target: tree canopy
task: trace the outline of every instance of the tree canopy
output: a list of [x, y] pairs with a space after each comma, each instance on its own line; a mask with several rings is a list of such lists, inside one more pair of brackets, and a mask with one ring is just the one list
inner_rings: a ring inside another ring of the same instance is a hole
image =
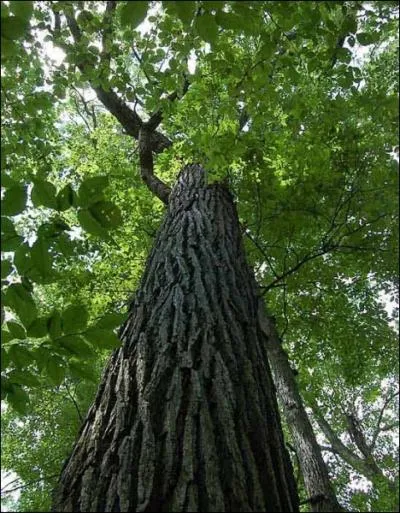
[[[295, 370], [302, 395], [311, 412], [342, 504], [361, 511], [392, 511], [396, 490], [389, 485], [399, 477], [396, 464], [398, 290], [398, 2], [285, 2], [219, 1], [149, 2], [1, 1], [2, 131], [1, 173], [2, 291], [2, 376], [3, 470], [17, 473], [17, 481], [4, 489], [5, 499], [15, 484], [22, 494], [15, 506], [20, 511], [43, 511], [49, 509], [51, 490], [94, 393], [102, 367], [112, 349], [120, 345], [116, 330], [124, 319], [164, 211], [164, 203], [149, 190], [141, 173], [137, 136], [141, 123], [158, 118], [159, 125], [153, 136], [155, 174], [171, 187], [184, 163], [199, 162], [207, 169], [208, 181], [225, 181], [236, 199], [248, 258]], [[367, 458], [355, 433], [361, 433], [370, 451]], [[370, 472], [372, 459], [382, 474]], [[360, 475], [369, 480], [357, 486]]]

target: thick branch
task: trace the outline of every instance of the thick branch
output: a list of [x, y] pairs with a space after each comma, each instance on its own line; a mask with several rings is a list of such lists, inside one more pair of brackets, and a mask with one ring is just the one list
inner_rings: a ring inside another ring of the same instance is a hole
[[393, 427], [394, 427], [398, 424], [398, 420], [396, 423], [381, 428], [381, 424], [385, 410], [391, 401], [398, 395], [399, 395], [399, 391], [397, 391], [392, 394], [389, 395], [384, 402], [384, 403], [380, 411], [376, 427], [372, 436], [372, 439], [370, 445], [371, 452], [374, 448], [378, 437], [380, 432], [387, 430], [389, 430]]
[[[139, 138], [139, 133], [143, 125], [143, 122], [138, 114], [129, 108], [118, 96], [115, 92], [111, 91], [107, 92], [103, 89], [99, 87], [93, 87], [99, 99], [108, 110], [112, 114], [116, 117], [123, 127], [126, 133], [138, 140]], [[160, 153], [172, 145], [172, 142], [164, 135], [158, 132], [153, 132], [150, 136], [150, 143], [153, 153]]]
[[356, 446], [363, 456], [367, 459], [372, 458], [371, 451], [366, 441], [361, 427], [357, 418], [353, 414], [348, 414], [346, 417], [348, 427], [348, 431], [352, 439]]
[[141, 177], [148, 187], [159, 199], [167, 204], [170, 192], [170, 188], [156, 176], [154, 175], [153, 164], [153, 160], [151, 140], [153, 133], [144, 124], [139, 133], [139, 153]]
[[[370, 466], [365, 460], [357, 455], [346, 446], [339, 438], [325, 419], [320, 413], [315, 405], [311, 405], [315, 417], [322, 431], [331, 444], [331, 448], [329, 450], [337, 454], [348, 464], [371, 480], [375, 477], [377, 477], [377, 472], [373, 469]], [[325, 446], [324, 449], [328, 449]]]

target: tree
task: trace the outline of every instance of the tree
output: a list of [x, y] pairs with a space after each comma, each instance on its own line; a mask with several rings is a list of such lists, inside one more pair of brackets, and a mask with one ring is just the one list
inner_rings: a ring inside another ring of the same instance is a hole
[[329, 477], [328, 469], [323, 459], [321, 450], [318, 444], [310, 421], [303, 404], [296, 381], [294, 371], [290, 365], [289, 360], [275, 327], [272, 321], [265, 316], [262, 319], [263, 329], [268, 339], [267, 349], [268, 357], [272, 367], [278, 396], [282, 404], [288, 426], [294, 442], [295, 450], [301, 469], [307, 494], [311, 499], [312, 511], [347, 511], [339, 505]]
[[168, 213], [160, 229], [135, 300], [121, 334], [124, 345], [110, 360], [94, 403], [83, 424], [80, 437], [63, 472], [54, 505], [54, 511], [121, 510], [168, 511], [245, 511], [249, 510], [290, 511], [297, 509], [297, 497], [288, 457], [285, 450], [262, 331], [258, 325], [257, 291], [243, 254], [238, 220], [229, 192], [219, 185], [205, 186], [203, 169], [197, 165], [184, 167], [168, 199]]
[[[130, 285], [126, 277], [137, 283], [141, 266], [163, 213], [162, 203], [168, 201], [180, 168], [197, 161], [208, 170], [208, 191], [232, 190], [241, 224], [231, 218], [229, 228], [244, 235], [248, 261], [256, 270], [257, 288], [246, 270], [249, 300], [235, 306], [230, 272], [216, 296], [228, 300], [215, 302], [209, 317], [220, 327], [218, 311], [232, 315], [231, 330], [238, 324], [242, 348], [249, 325], [256, 329], [255, 345], [266, 360], [257, 286], [266, 295], [288, 354], [300, 371], [298, 385], [305, 402], [320, 402], [326, 395], [333, 377], [366, 398], [370, 380], [393, 379], [394, 333], [376, 297], [381, 292], [393, 293], [397, 269], [394, 261], [396, 208], [394, 160], [389, 154], [396, 143], [397, 82], [394, 38], [396, 5], [385, 1], [366, 7], [356, 3], [303, 3], [284, 5], [279, 3], [199, 2], [129, 3], [15, 2], [2, 6], [4, 86], [3, 98], [6, 115], [2, 184], [4, 188], [2, 234], [8, 253], [2, 262], [5, 314], [2, 389], [7, 400], [22, 414], [29, 413], [29, 398], [42, 383], [58, 387], [77, 377], [87, 379], [90, 368], [82, 359], [97, 359], [99, 352], [119, 345], [113, 330], [122, 322], [121, 307]], [[272, 417], [277, 418], [268, 370], [263, 377], [250, 372], [265, 399], [254, 399], [253, 411], [271, 406]], [[43, 35], [66, 54], [61, 64], [44, 68]], [[76, 450], [63, 472], [65, 486], [79, 461], [79, 447], [86, 448], [85, 432], [95, 411], [92, 407]], [[265, 447], [277, 435], [281, 470], [274, 468], [278, 481], [290, 473], [278, 426], [276, 433], [265, 436]], [[304, 501], [317, 511], [327, 506], [307, 486], [307, 465], [302, 465], [307, 494]], [[151, 291], [142, 289], [151, 273], [151, 259], [131, 311], [140, 311], [139, 296], [151, 302]], [[374, 48], [366, 65], [358, 65], [353, 58], [354, 49], [372, 44]], [[173, 265], [165, 278], [177, 278], [170, 286], [184, 290], [190, 285]], [[190, 320], [194, 305], [207, 304], [191, 296], [182, 308], [182, 317]], [[168, 405], [155, 402], [149, 408], [159, 423], [168, 410]], [[279, 491], [280, 501], [296, 502], [289, 482]], [[320, 456], [325, 491], [336, 501]], [[247, 429], [266, 429], [258, 416], [250, 418]], [[98, 101], [117, 119], [122, 130], [105, 115]], [[153, 334], [159, 321], [152, 316], [146, 328]], [[134, 30], [148, 15], [149, 31]], [[188, 219], [200, 200], [196, 198], [185, 210]], [[79, 224], [83, 230], [72, 241], [70, 228]], [[169, 298], [177, 315], [180, 293]], [[143, 361], [163, 363], [150, 352]], [[185, 269], [193, 270], [186, 259], [192, 254], [183, 250]], [[168, 215], [156, 240], [161, 244]], [[236, 275], [241, 276], [237, 263], [228, 260]], [[193, 391], [184, 387], [183, 405]], [[222, 237], [218, 247], [231, 255]], [[357, 346], [350, 350], [345, 340], [355, 339]], [[278, 390], [282, 372], [274, 368]], [[102, 380], [113, 379], [114, 365]], [[303, 438], [294, 439], [297, 455]], [[253, 503], [262, 500], [252, 487]], [[97, 101], [90, 97], [86, 84], [96, 93]], [[132, 176], [132, 160], [141, 172]], [[107, 399], [99, 391], [95, 404]], [[164, 442], [158, 440], [149, 446], [160, 448]], [[62, 113], [64, 121], [61, 127], [55, 120]], [[139, 141], [132, 154], [132, 137]], [[362, 321], [365, 308], [369, 314], [368, 322]], [[251, 313], [240, 318], [243, 307]], [[201, 501], [209, 500], [203, 488]], [[52, 90], [43, 90], [45, 79]], [[202, 212], [206, 219], [217, 214]], [[195, 471], [207, 475], [198, 464]], [[241, 393], [235, 390], [236, 406]], [[303, 404], [295, 390], [297, 405]], [[202, 256], [199, 263], [210, 267]], [[216, 411], [221, 415], [227, 402]], [[164, 317], [172, 322], [172, 311]]]

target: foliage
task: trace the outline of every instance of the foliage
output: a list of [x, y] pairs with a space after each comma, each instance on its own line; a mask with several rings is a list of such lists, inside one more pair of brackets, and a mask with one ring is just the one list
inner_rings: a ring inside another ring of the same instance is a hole
[[[122, 323], [163, 214], [163, 204], [150, 193], [140, 178], [137, 145], [100, 101], [111, 91], [144, 118], [158, 109], [163, 111], [162, 131], [174, 144], [155, 157], [155, 173], [171, 186], [183, 162], [199, 161], [207, 168], [209, 182], [225, 180], [235, 196], [249, 259], [291, 358], [300, 373], [299, 384], [307, 403], [317, 403], [339, 436], [345, 433], [344, 411], [354, 410], [372, 434], [380, 414], [364, 416], [383, 397], [382, 382], [397, 379], [396, 331], [393, 326], [397, 316], [397, 209], [398, 167], [392, 151], [398, 143], [398, 94], [397, 5], [393, 2], [157, 2], [10, 2], [1, 2], [2, 40], [2, 104], [3, 120], [1, 165], [2, 207], [2, 397], [9, 405], [4, 416], [5, 469], [14, 470], [25, 484], [42, 476], [44, 481], [21, 490], [20, 511], [48, 509], [50, 485], [45, 476], [56, 474], [79, 426], [72, 402], [65, 399], [65, 389], [80, 380], [78, 389], [87, 390], [79, 405], [85, 412], [103, 360], [119, 343], [115, 332]], [[364, 496], [347, 488], [349, 468], [334, 461], [332, 471], [344, 502], [366, 510], [388, 507], [391, 495], [385, 483], [376, 483]], [[376, 448], [380, 468], [395, 478], [394, 437], [378, 436]], [[381, 301], [382, 294], [391, 300], [392, 312], [388, 314]], [[46, 452], [54, 454], [54, 462], [45, 462]]]

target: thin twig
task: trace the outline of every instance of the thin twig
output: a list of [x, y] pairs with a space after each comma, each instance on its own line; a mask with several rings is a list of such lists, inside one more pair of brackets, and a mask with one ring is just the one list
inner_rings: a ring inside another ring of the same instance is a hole
[[78, 405], [75, 399], [71, 393], [69, 388], [66, 382], [64, 382], [67, 393], [74, 405], [78, 415], [81, 423], [83, 422], [83, 418]]
[[33, 480], [27, 482], [22, 485], [19, 485], [9, 490], [1, 490], [1, 495], [3, 495], [8, 494], [13, 492], [27, 487], [38, 482], [53, 479], [59, 477], [59, 474], [55, 474], [50, 476], [46, 476]]

